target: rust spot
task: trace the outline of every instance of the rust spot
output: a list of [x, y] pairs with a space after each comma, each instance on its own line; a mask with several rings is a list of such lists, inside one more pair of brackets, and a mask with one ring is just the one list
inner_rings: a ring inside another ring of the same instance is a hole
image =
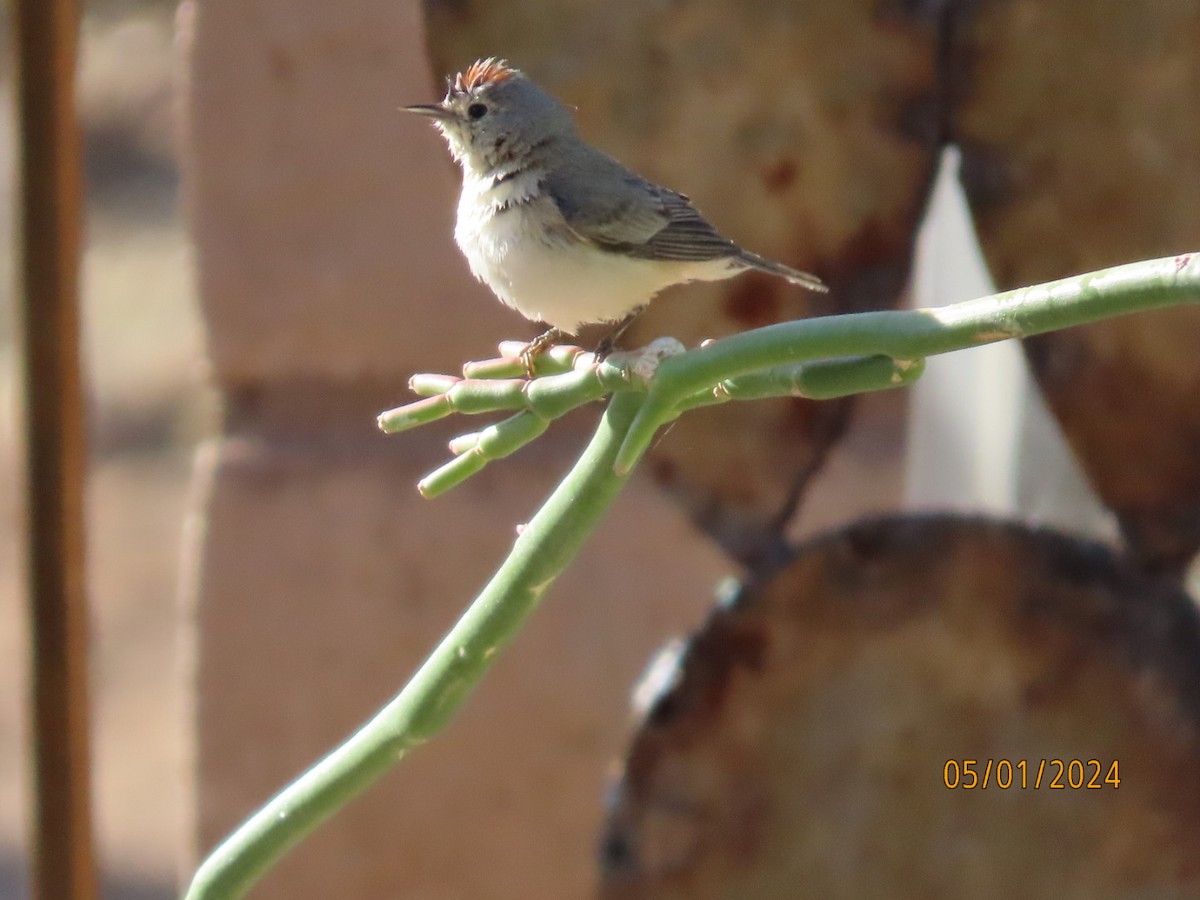
[[767, 664], [768, 635], [761, 620], [739, 609], [718, 610], [692, 639], [683, 661], [679, 681], [653, 703], [627, 758], [623, 780], [625, 795], [636, 803], [644, 788], [651, 784], [661, 761], [698, 740], [704, 740], [714, 719], [719, 716], [729, 687], [737, 672], [760, 673]]
[[459, 19], [468, 19], [472, 11], [470, 0], [424, 0], [423, 5], [426, 18], [442, 15]]
[[651, 459], [650, 468], [651, 474], [655, 481], [665, 487], [671, 487], [677, 484], [679, 477], [677, 464], [673, 459], [660, 457]]
[[287, 82], [292, 79], [294, 68], [293, 61], [287, 53], [281, 50], [275, 49], [268, 52], [268, 59], [271, 72], [276, 81]]
[[680, 723], [680, 717], [687, 717], [688, 729], [703, 728], [720, 710], [735, 673], [741, 669], [759, 673], [766, 663], [767, 635], [761, 623], [752, 617], [727, 612], [713, 617], [703, 630], [692, 639], [684, 665], [683, 676], [679, 684], [657, 700], [647, 715], [647, 723], [661, 728]]
[[1184, 254], [1176, 257], [1174, 261], [1176, 273], [1180, 272], [1190, 264], [1192, 260], [1193, 254]]
[[842, 246], [839, 262], [851, 269], [855, 269], [886, 263], [893, 263], [907, 254], [907, 243], [909, 235], [908, 223], [902, 221], [886, 222], [878, 218], [866, 220], [853, 236]]
[[789, 398], [780, 406], [783, 413], [779, 421], [779, 432], [781, 437], [788, 439], [809, 439], [813, 437], [814, 425], [823, 424], [821, 405], [817, 401], [801, 398]]
[[798, 175], [798, 167], [795, 161], [791, 159], [782, 159], [764, 168], [761, 174], [764, 185], [769, 193], [775, 194], [784, 192], [794, 184]]
[[747, 328], [760, 327], [780, 321], [782, 314], [782, 301], [779, 294], [779, 281], [763, 273], [749, 272], [732, 283], [723, 301], [723, 308], [728, 317], [741, 326]]
[[919, 216], [916, 210], [911, 213], [891, 218], [875, 217], [864, 221], [854, 234], [831, 255], [819, 269], [834, 289], [830, 294], [808, 299], [812, 314], [841, 313], [883, 308], [894, 305], [902, 290], [911, 264], [911, 249]]

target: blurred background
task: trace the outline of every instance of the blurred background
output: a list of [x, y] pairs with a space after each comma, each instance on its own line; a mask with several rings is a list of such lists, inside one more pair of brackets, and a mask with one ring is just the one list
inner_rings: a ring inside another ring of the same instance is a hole
[[[625, 4], [629, 24], [602, 4], [356, 3], [343, 13], [265, 1], [184, 4], [198, 18], [193, 86], [180, 89], [174, 1], [109, 0], [84, 4], [78, 95], [84, 132], [87, 199], [82, 289], [92, 454], [88, 511], [96, 830], [107, 898], [173, 897], [182, 868], [391, 694], [507, 551], [512, 533], [578, 451], [592, 412], [556, 424], [541, 442], [433, 504], [415, 497], [413, 481], [444, 459], [447, 427], [385, 440], [372, 429], [373, 413], [402, 399], [407, 374], [488, 355], [497, 339], [533, 334], [470, 280], [449, 239], [456, 180], [437, 136], [392, 109], [434, 96], [437, 78], [486, 53], [506, 53], [578, 106], [585, 132], [639, 169], [685, 190], [747, 245], [828, 278], [838, 309], [953, 303], [991, 289], [959, 181], [960, 168], [997, 277], [1007, 287], [1184, 249], [1194, 234], [1200, 181], [1176, 177], [1200, 158], [1178, 107], [1195, 96], [1195, 4], [1173, 3], [1144, 20], [1097, 0], [1097, 34], [1078, 35], [1074, 15], [1053, 4], [746, 4]], [[1090, 330], [1095, 347], [1061, 334], [1030, 354], [1058, 407], [1047, 415], [1021, 349], [1010, 343], [932, 360], [917, 389], [843, 404], [729, 404], [719, 429], [690, 416], [665, 438], [548, 603], [448, 732], [287, 860], [259, 897], [412, 896], [586, 896], [595, 884], [604, 788], [629, 744], [628, 693], [655, 648], [705, 619], [717, 580], [771, 563], [781, 548], [872, 513], [937, 508], [1037, 520], [1116, 542], [1115, 510], [1146, 547], [1151, 570], [1167, 556], [1180, 583], [1199, 531], [1190, 425], [1196, 319], [1183, 314]], [[25, 896], [25, 610], [20, 560], [20, 491], [0, 489], [0, 898]], [[1015, 703], [1018, 726], [998, 715], [969, 658], [960, 671], [935, 673], [906, 716], [941, 749], [977, 721], [1012, 732], [1047, 708], [1090, 740], [1095, 708], [1063, 699], [1064, 716], [1032, 689]], [[691, 304], [658, 303], [634, 340], [667, 332], [691, 339], [821, 310], [748, 279], [693, 290]], [[13, 313], [11, 49], [4, 31], [0, 164], [0, 485], [19, 485]], [[203, 198], [188, 235], [180, 195], [179, 108], [191, 103], [190, 188]], [[884, 834], [909, 810], [932, 750], [892, 780], [911, 787], [881, 819]], [[1065, 421], [1106, 502], [1098, 504], [1054, 420]], [[227, 432], [194, 464], [195, 448], [220, 430], [212, 379], [225, 391]], [[885, 657], [884, 676], [931, 657], [921, 645]], [[180, 588], [181, 533], [206, 513], [209, 534], [194, 533]], [[663, 71], [689, 87], [677, 93], [643, 88]], [[995, 561], [972, 544], [967, 555], [986, 583]], [[1125, 477], [1163, 446], [1156, 478]], [[1027, 650], [1019, 607], [1014, 645], [998, 669]], [[874, 758], [906, 765], [883, 733]], [[859, 790], [861, 770], [841, 767], [838, 786]], [[942, 153], [953, 113], [963, 149]], [[213, 370], [207, 371], [199, 306], [208, 320]], [[1124, 394], [1103, 379], [1111, 348]], [[1121, 707], [1113, 732], [1138, 739]], [[837, 708], [820, 726], [835, 734], [843, 717]]]
[[[83, 4], [78, 95], [84, 132], [87, 193], [82, 292], [92, 455], [89, 494], [89, 568], [92, 618], [96, 813], [106, 897], [145, 900], [174, 896], [182, 832], [181, 809], [184, 768], [177, 594], [179, 545], [192, 448], [214, 422], [214, 406], [201, 375], [202, 342], [179, 194], [173, 21], [176, 4], [167, 0], [100, 0]], [[13, 136], [11, 30], [3, 19], [3, 103], [0, 107], [0, 466], [0, 568], [0, 898], [25, 897], [23, 834], [27, 818], [25, 693], [27, 612], [18, 547], [21, 523], [15, 377], [12, 234]]]

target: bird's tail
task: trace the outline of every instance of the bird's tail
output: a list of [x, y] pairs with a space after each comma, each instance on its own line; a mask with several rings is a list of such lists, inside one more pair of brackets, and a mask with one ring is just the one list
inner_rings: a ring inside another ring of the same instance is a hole
[[783, 278], [792, 283], [813, 291], [823, 293], [828, 292], [828, 288], [819, 278], [814, 275], [794, 269], [742, 249], [737, 258], [748, 267]]

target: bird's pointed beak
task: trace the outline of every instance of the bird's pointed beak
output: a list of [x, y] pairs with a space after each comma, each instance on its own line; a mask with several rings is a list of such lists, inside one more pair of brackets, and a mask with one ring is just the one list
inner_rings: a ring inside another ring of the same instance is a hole
[[441, 120], [453, 117], [454, 113], [443, 105], [439, 103], [427, 104], [408, 105], [400, 108], [406, 111], [429, 117], [437, 120]]

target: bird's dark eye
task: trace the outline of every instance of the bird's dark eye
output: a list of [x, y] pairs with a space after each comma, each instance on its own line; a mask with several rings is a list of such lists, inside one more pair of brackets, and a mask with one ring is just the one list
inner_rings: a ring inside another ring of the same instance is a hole
[[476, 120], [482, 118], [488, 111], [488, 107], [482, 103], [473, 103], [468, 107], [467, 112], [470, 118]]

